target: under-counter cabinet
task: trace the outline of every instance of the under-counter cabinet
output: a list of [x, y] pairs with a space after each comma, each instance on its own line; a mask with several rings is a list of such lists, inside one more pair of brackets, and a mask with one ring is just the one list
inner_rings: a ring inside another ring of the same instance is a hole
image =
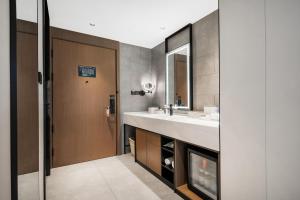
[[136, 160], [150, 169], [154, 172], [159, 175], [161, 175], [161, 152], [160, 148], [161, 144], [161, 138], [158, 134], [141, 129], [136, 129]]
[[[218, 187], [219, 183], [219, 178], [218, 161], [218, 153], [172, 138], [138, 128], [137, 127], [135, 133], [136, 142], [135, 157], [136, 161], [159, 178], [177, 193], [186, 199], [199, 200], [219, 200], [219, 195]], [[207, 172], [204, 176], [201, 175], [200, 171]], [[204, 192], [197, 191], [200, 187]], [[194, 152], [193, 156], [188, 152]], [[168, 163], [164, 160], [167, 159]]]

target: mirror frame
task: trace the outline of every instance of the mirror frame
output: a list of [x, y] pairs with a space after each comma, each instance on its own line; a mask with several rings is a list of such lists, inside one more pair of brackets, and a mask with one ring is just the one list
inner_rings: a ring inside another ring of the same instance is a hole
[[[9, 18], [10, 46], [10, 110], [10, 172], [11, 181], [10, 186], [11, 200], [18, 200], [18, 160], [17, 131], [18, 127], [17, 118], [18, 114], [17, 109], [17, 5], [16, 0], [9, 0], [9, 10], [10, 14]], [[48, 29], [49, 23], [45, 20], [49, 20], [49, 18], [46, 18], [47, 0], [37, 0], [38, 4], [38, 8], [37, 12], [38, 16], [38, 26], [42, 27], [38, 30], [38, 34], [42, 33], [41, 34], [42, 41], [38, 41], [38, 45], [45, 45], [49, 36], [45, 33]], [[45, 170], [44, 166], [38, 170], [41, 175], [40, 181], [43, 181], [40, 184], [42, 191], [40, 191], [40, 198], [46, 200], [46, 177]], [[43, 75], [45, 70], [44, 68], [46, 61], [47, 52], [44, 47], [42, 52], [38, 52], [42, 57]], [[44, 151], [42, 157], [44, 158], [39, 162], [44, 164], [46, 162], [44, 154], [45, 152], [45, 144], [44, 142], [45, 138], [43, 138], [42, 150]], [[45, 81], [46, 77], [43, 77], [43, 83], [45, 86]], [[44, 105], [43, 110], [46, 110], [46, 105]], [[43, 122], [45, 117], [45, 113], [43, 116]], [[42, 134], [44, 137], [44, 128]], [[45, 98], [45, 96], [42, 97]]]
[[174, 50], [173, 50], [166, 54], [166, 81], [165, 86], [166, 84], [165, 93], [165, 101], [168, 106], [170, 104], [169, 99], [169, 73], [168, 75], [169, 69], [169, 61], [168, 57], [175, 54], [176, 53], [181, 51], [187, 49], [187, 58], [188, 56], [187, 63], [187, 106], [175, 106], [175, 104], [174, 103], [174, 108], [179, 109], [189, 110], [191, 106], [190, 103], [191, 102], [190, 99], [192, 98], [190, 94], [191, 94], [190, 87], [191, 83], [189, 80], [191, 79], [190, 68], [190, 59], [189, 61], [190, 55], [190, 44], [188, 43]]
[[16, 33], [17, 29], [17, 25], [16, 4], [16, 0], [9, 0], [10, 18], [10, 133], [11, 131], [10, 138], [10, 150], [11, 156], [10, 154], [11, 174], [11, 200], [18, 200], [18, 180], [17, 169], [18, 171], [17, 154], [17, 116], [17, 41], [16, 43], [17, 35]]
[[[167, 37], [165, 40], [166, 68], [165, 66], [166, 71], [165, 82], [165, 104], [169, 105], [168, 98], [168, 78], [168, 71], [167, 73], [168, 67], [168, 56], [177, 52], [187, 47], [188, 47], [188, 54], [189, 56], [187, 70], [188, 68], [187, 78], [188, 76], [187, 86], [188, 84], [188, 105], [186, 106], [180, 106], [174, 107], [175, 109], [182, 110], [193, 110], [193, 39], [192, 28], [192, 24], [188, 24], [174, 33]], [[171, 51], [169, 51], [168, 42], [168, 40], [187, 29], [189, 29], [189, 43], [187, 43]]]

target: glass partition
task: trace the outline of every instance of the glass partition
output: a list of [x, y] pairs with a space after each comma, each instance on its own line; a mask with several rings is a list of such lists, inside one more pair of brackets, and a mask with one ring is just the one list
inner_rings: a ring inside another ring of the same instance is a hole
[[17, 16], [17, 27], [16, 31], [17, 53], [17, 122], [18, 126], [17, 131], [17, 163], [18, 185], [18, 200], [39, 200], [39, 127], [38, 123], [39, 119], [38, 110], [38, 40], [37, 7], [37, 0], [16, 0]]

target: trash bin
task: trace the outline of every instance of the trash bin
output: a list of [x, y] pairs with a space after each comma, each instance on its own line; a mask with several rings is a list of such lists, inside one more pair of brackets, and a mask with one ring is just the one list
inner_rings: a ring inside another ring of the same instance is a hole
[[134, 157], [135, 154], [135, 141], [131, 138], [129, 138], [130, 147], [131, 153]]

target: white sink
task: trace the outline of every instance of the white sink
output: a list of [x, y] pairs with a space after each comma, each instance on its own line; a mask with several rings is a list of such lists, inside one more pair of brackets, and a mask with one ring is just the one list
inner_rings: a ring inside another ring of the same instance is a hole
[[205, 120], [197, 118], [193, 118], [188, 116], [182, 115], [172, 115], [172, 116], [164, 114], [150, 114], [146, 112], [125, 112], [124, 115], [124, 123], [133, 126], [154, 132], [187, 142], [210, 149], [217, 151], [219, 151], [219, 122], [211, 120]]

